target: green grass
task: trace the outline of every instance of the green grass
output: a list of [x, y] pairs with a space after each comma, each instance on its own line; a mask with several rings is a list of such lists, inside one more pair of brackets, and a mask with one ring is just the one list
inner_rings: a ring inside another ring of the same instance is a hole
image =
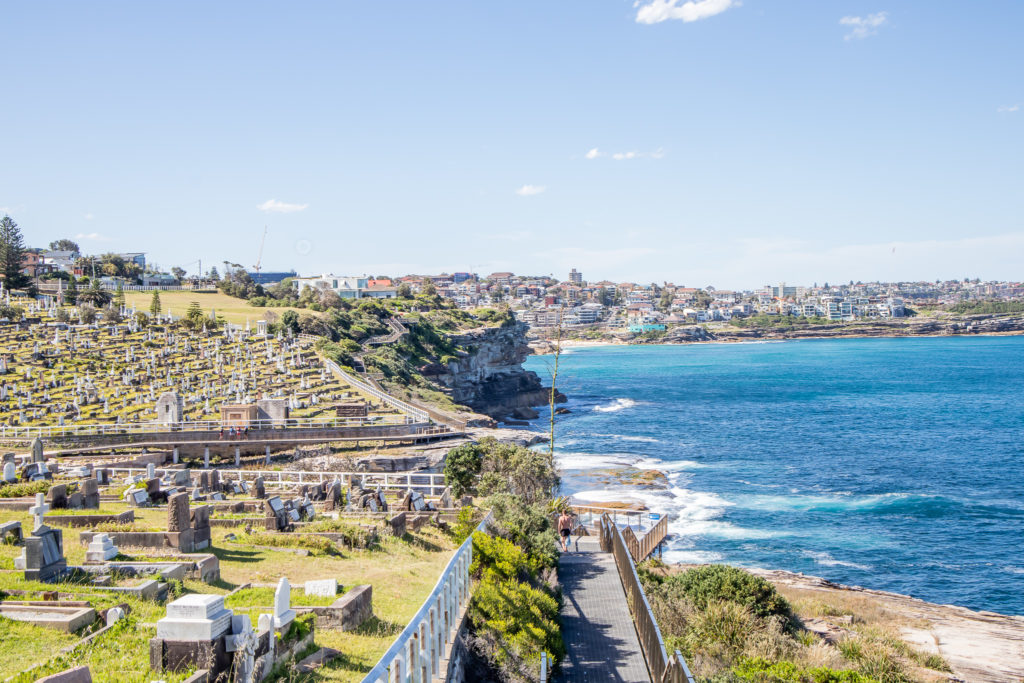
[[[301, 314], [319, 315], [311, 309], [289, 308], [267, 308], [251, 306], [244, 300], [221, 293], [198, 293], [187, 291], [160, 291], [162, 313], [171, 313], [177, 317], [183, 316], [191, 302], [196, 301], [208, 315], [213, 308], [219, 317], [223, 317], [227, 322], [244, 325], [248, 319], [254, 330], [257, 320], [263, 319], [269, 310], [280, 316], [287, 310], [294, 310]], [[153, 292], [125, 292], [126, 304], [148, 312]]]

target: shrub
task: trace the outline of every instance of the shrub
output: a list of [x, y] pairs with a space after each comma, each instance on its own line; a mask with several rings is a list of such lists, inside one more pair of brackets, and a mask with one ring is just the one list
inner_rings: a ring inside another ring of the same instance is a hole
[[552, 661], [559, 661], [564, 654], [564, 646], [558, 623], [559, 605], [556, 599], [542, 590], [514, 580], [502, 580], [491, 574], [481, 582], [473, 596], [470, 608], [470, 618], [477, 636], [489, 646], [484, 654], [492, 666], [504, 674], [502, 678], [534, 680], [539, 672], [541, 653], [546, 652]]
[[513, 579], [532, 575], [529, 556], [525, 551], [506, 539], [494, 536], [490, 536], [482, 532], [474, 532], [473, 537], [473, 559], [470, 569], [471, 576], [486, 578], [494, 575], [501, 579]]
[[788, 603], [767, 580], [737, 568], [726, 565], [709, 565], [689, 570], [671, 577], [665, 580], [678, 583], [697, 609], [704, 609], [711, 602], [723, 601], [734, 602], [749, 608], [752, 614], [759, 617], [780, 616], [788, 621], [790, 610]]
[[462, 544], [474, 532], [480, 521], [481, 516], [477, 508], [471, 506], [467, 506], [460, 509], [457, 519], [451, 530], [454, 539], [458, 544]]
[[462, 496], [474, 489], [473, 484], [481, 469], [483, 458], [483, 449], [476, 444], [469, 443], [450, 450], [445, 459], [444, 473], [446, 485], [450, 487], [453, 496], [457, 498]]
[[742, 661], [730, 671], [739, 681], [750, 681], [756, 683], [875, 683], [875, 679], [851, 670], [837, 670], [825, 667], [803, 669], [790, 662], [772, 662], [763, 658], [749, 658]]
[[492, 508], [493, 520], [490, 525], [493, 532], [509, 540], [524, 550], [531, 559], [531, 565], [534, 569], [556, 566], [558, 557], [557, 546], [557, 535], [545, 503], [526, 504], [518, 497], [507, 494], [501, 494], [487, 499]]
[[[54, 484], [52, 481], [39, 480], [41, 481], [15, 483], [0, 485], [0, 498], [13, 498], [33, 496], [39, 493], [47, 493]], [[77, 488], [77, 484], [68, 483], [68, 492], [69, 494]]]

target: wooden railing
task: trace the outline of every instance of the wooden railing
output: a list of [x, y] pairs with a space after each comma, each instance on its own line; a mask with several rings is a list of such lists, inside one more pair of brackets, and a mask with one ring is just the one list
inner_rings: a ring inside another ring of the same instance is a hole
[[670, 657], [667, 653], [661, 633], [642, 588], [631, 553], [621, 531], [606, 514], [601, 517], [600, 528], [600, 541], [602, 550], [612, 553], [617, 567], [652, 681], [656, 683], [695, 683], [679, 650]]
[[629, 526], [622, 530], [623, 538], [635, 564], [641, 562], [653, 553], [667, 536], [667, 517], [663, 516], [642, 538], [638, 538]]

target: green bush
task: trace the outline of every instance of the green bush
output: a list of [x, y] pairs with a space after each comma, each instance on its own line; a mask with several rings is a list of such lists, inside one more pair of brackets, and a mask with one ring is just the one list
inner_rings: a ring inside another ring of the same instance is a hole
[[470, 569], [471, 576], [486, 578], [493, 575], [501, 579], [515, 579], [520, 577], [529, 578], [533, 573], [529, 556], [525, 551], [506, 539], [496, 536], [491, 536], [479, 531], [473, 533], [473, 559]]
[[483, 460], [483, 448], [476, 444], [468, 443], [453, 449], [448, 453], [445, 460], [444, 473], [446, 485], [450, 487], [453, 496], [459, 498], [475, 489], [474, 483], [477, 476], [480, 472]]
[[665, 582], [677, 582], [687, 596], [697, 609], [704, 609], [710, 603], [720, 601], [734, 602], [749, 608], [752, 614], [759, 617], [781, 616], [788, 621], [790, 610], [788, 603], [767, 580], [732, 566], [724, 565], [706, 565], [666, 578]]
[[533, 568], [552, 567], [557, 564], [558, 554], [557, 547], [558, 539], [549, 513], [547, 503], [526, 504], [518, 497], [508, 494], [499, 494], [488, 499], [492, 512], [492, 521], [490, 525], [493, 532], [507, 539], [524, 550], [529, 557]]
[[490, 664], [500, 670], [517, 672], [521, 678], [532, 681], [539, 671], [541, 653], [546, 651], [551, 661], [558, 662], [565, 652], [559, 625], [559, 602], [546, 592], [522, 582], [501, 579], [494, 575], [490, 575], [481, 582], [473, 596], [470, 608], [470, 618], [476, 634], [491, 645], [486, 654]]
[[461, 545], [469, 536], [473, 534], [481, 519], [481, 515], [478, 509], [473, 506], [465, 506], [459, 511], [457, 519], [451, 530], [454, 540]]
[[[52, 481], [41, 480], [39, 481], [7, 484], [0, 486], [0, 498], [15, 498], [33, 496], [39, 493], [47, 493], [54, 484]], [[68, 483], [68, 492], [69, 494], [77, 488], [77, 484], [73, 483]]]
[[739, 681], [749, 681], [753, 683], [877, 683], [876, 679], [851, 670], [837, 670], [825, 667], [803, 669], [790, 662], [772, 662], [763, 658], [751, 658], [743, 660], [730, 671]]

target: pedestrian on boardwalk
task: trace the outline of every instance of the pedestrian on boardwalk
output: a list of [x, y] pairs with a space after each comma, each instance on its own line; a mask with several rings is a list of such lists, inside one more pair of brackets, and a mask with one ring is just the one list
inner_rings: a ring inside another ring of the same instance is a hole
[[561, 512], [557, 523], [562, 549], [565, 552], [569, 552], [570, 535], [572, 527], [572, 517], [567, 508]]

